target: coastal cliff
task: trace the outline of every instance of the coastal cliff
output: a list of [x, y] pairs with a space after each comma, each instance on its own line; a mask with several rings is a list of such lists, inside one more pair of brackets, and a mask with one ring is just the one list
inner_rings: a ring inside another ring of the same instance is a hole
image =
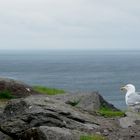
[[10, 91], [12, 98], [5, 101], [5, 103], [1, 98], [0, 124], [0, 139], [3, 140], [95, 140], [107, 140], [105, 139], [113, 140], [130, 140], [128, 139], [136, 140], [140, 140], [139, 126], [140, 118], [139, 114], [128, 112], [124, 113], [106, 101], [104, 99], [100, 94], [96, 92], [90, 93], [80, 93], [70, 94], [68, 93], [56, 95], [41, 94], [32, 87], [24, 83], [9, 79], [0, 79], [0, 95], [4, 91]]

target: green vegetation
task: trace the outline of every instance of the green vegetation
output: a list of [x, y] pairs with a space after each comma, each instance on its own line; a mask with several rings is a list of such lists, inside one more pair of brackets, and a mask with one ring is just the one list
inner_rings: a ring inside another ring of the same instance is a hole
[[98, 112], [99, 114], [105, 117], [121, 117], [125, 116], [125, 113], [121, 111], [115, 111], [110, 108], [106, 107], [107, 106], [102, 106]]
[[80, 136], [80, 140], [105, 140], [107, 139], [100, 135], [95, 134], [97, 135], [86, 135]]
[[11, 94], [11, 91], [7, 90], [2, 90], [4, 91], [0, 91], [0, 99], [11, 99], [15, 97]]
[[42, 86], [34, 86], [33, 89], [37, 92], [44, 94], [51, 95], [64, 94], [65, 92], [65, 91], [61, 89], [51, 88], [46, 87]]
[[81, 99], [76, 99], [78, 100], [75, 99], [71, 101], [68, 101], [67, 104], [70, 104], [72, 106], [76, 106], [80, 103]]

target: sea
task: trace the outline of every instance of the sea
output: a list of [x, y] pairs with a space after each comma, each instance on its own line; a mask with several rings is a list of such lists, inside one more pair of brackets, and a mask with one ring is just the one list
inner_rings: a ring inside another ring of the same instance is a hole
[[116, 50], [118, 51], [107, 50], [103, 51], [103, 50], [59, 50], [10, 50], [12, 51], [4, 50], [0, 50], [0, 77], [12, 78], [18, 80], [22, 81], [31, 85], [40, 85], [50, 87], [63, 89], [67, 92], [70, 92], [71, 94], [75, 94], [78, 92], [92, 92], [97, 91], [109, 102], [121, 109], [126, 109], [125, 100], [125, 94], [120, 91], [120, 87], [129, 83], [134, 84], [136, 87], [137, 91], [140, 91], [140, 51], [134, 51]]

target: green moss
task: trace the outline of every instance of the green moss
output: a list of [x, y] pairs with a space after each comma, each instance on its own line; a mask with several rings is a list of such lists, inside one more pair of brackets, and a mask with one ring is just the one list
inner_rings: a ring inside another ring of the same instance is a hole
[[103, 106], [102, 106], [98, 112], [99, 114], [105, 117], [121, 117], [125, 116], [125, 113], [121, 111], [115, 111], [107, 107]]
[[78, 100], [75, 99], [71, 101], [68, 101], [67, 104], [70, 104], [72, 106], [76, 106], [80, 103], [81, 99], [76, 99]]
[[123, 117], [125, 115], [124, 112], [118, 111], [108, 111], [100, 110], [99, 112], [102, 116], [109, 117]]
[[14, 97], [11, 92], [12, 91], [6, 90], [2, 90], [4, 91], [0, 91], [0, 99], [10, 99], [14, 98]]
[[51, 95], [64, 94], [65, 92], [65, 91], [61, 89], [51, 88], [46, 87], [42, 86], [33, 86], [33, 89], [37, 92], [44, 94]]
[[80, 140], [106, 140], [106, 138], [100, 135], [96, 135], [98, 134], [94, 135], [86, 135], [80, 136]]

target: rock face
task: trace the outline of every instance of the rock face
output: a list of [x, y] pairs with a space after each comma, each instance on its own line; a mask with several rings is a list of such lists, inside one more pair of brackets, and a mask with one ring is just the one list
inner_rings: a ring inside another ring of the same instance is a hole
[[98, 111], [101, 107], [105, 107], [110, 108], [110, 110], [114, 111], [118, 111], [118, 109], [111, 104], [105, 101], [103, 97], [99, 94], [97, 93], [99, 92], [95, 92], [91, 93], [80, 93], [70, 94], [66, 94], [53, 96], [51, 97], [57, 100], [59, 100], [66, 103], [67, 104], [69, 104], [82, 109], [84, 110], [92, 113], [96, 111], [97, 109]]
[[12, 138], [7, 135], [3, 134], [5, 133], [0, 132], [0, 140], [14, 140]]
[[127, 112], [126, 113], [126, 117], [121, 118], [119, 119], [120, 123], [120, 125], [122, 128], [126, 128], [135, 126], [136, 125], [140, 125], [140, 114], [139, 114], [135, 112], [129, 111]]
[[65, 128], [55, 127], [41, 126], [37, 128], [33, 128], [29, 130], [27, 131], [29, 132], [26, 131], [25, 135], [23, 135], [22, 139], [26, 140], [24, 139], [30, 140], [32, 137], [32, 139], [47, 140], [79, 140], [80, 138], [77, 131], [71, 130]]
[[0, 92], [5, 91], [9, 91], [13, 96], [17, 98], [26, 97], [28, 96], [36, 93], [32, 88], [32, 87], [22, 82], [11, 79], [5, 78], [0, 78]]
[[[139, 114], [131, 112], [126, 113], [126, 117], [120, 118], [106, 118], [97, 114], [91, 113], [98, 109], [102, 106], [107, 106], [113, 110], [117, 110], [116, 108], [105, 101], [100, 95], [96, 93], [87, 94], [83, 94], [73, 95], [63, 95], [53, 96], [37, 95], [39, 94], [28, 96], [25, 98], [13, 99], [9, 101], [3, 111], [0, 112], [0, 140], [80, 140], [80, 136], [88, 134], [99, 134], [106, 138], [110, 140], [140, 140], [140, 118]], [[71, 103], [74, 99], [78, 101], [80, 97], [80, 100], [76, 106], [71, 106]]]
[[[57, 129], [57, 127], [61, 128], [65, 128], [65, 132], [67, 129], [72, 130], [76, 130], [82, 132], [82, 131], [87, 132], [85, 131], [89, 132], [92, 131], [93, 133], [95, 128], [96, 130], [99, 126], [98, 120], [91, 115], [85, 112], [84, 113], [62, 102], [52, 99], [50, 100], [48, 97], [44, 96], [39, 96], [35, 95], [37, 96], [31, 96], [27, 98], [23, 99], [15, 99], [10, 101], [6, 107], [3, 114], [4, 118], [2, 120], [1, 118], [0, 130], [11, 137], [15, 139], [21, 139], [25, 136], [24, 132], [33, 128], [35, 128], [38, 130], [42, 130], [43, 126], [52, 127], [56, 127], [56, 129], [52, 129], [50, 127], [50, 130], [47, 128], [43, 130], [46, 131], [50, 131], [51, 130], [51, 135], [54, 130], [59, 134], [63, 131], [61, 129]], [[69, 131], [70, 132], [66, 134], [71, 136], [72, 132]], [[64, 136], [60, 138], [64, 138], [67, 136]], [[54, 140], [52, 139], [45, 139], [48, 140]], [[76, 134], [75, 137], [76, 139]]]

